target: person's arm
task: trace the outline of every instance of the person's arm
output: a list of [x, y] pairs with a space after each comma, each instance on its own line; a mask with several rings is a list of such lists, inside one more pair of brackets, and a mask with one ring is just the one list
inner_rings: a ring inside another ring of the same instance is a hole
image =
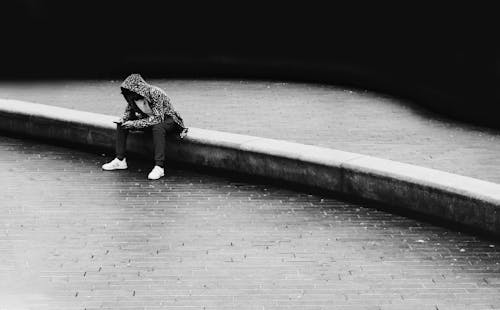
[[157, 105], [153, 104], [151, 108], [153, 115], [146, 118], [144, 118], [136, 120], [129, 120], [125, 126], [125, 127], [138, 129], [148, 127], [163, 122], [164, 118], [164, 115], [162, 109]]
[[158, 90], [153, 90], [150, 99], [151, 104], [150, 105], [153, 115], [142, 119], [128, 121], [124, 126], [126, 128], [133, 128], [138, 129], [151, 126], [160, 123], [164, 121], [165, 114], [165, 107], [170, 105], [170, 100], [162, 91]]

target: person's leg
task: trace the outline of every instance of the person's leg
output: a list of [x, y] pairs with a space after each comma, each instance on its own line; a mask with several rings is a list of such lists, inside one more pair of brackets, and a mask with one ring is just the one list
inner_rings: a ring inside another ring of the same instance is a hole
[[116, 139], [116, 146], [115, 148], [116, 152], [116, 156], [119, 160], [123, 160], [126, 156], [126, 143], [129, 130], [121, 127], [120, 124], [117, 124]]
[[153, 142], [154, 157], [155, 165], [159, 166], [163, 168], [165, 164], [165, 145], [166, 133], [165, 126], [161, 123], [152, 126]]
[[159, 166], [163, 168], [165, 164], [165, 156], [166, 136], [167, 132], [172, 129], [173, 123], [172, 118], [168, 118], [163, 122], [152, 126], [153, 142], [154, 155], [155, 165]]
[[120, 169], [127, 169], [128, 167], [125, 158], [126, 145], [128, 130], [122, 128], [118, 123], [116, 134], [116, 149], [115, 147], [116, 154], [116, 158], [110, 162], [102, 165], [102, 169], [108, 171]]

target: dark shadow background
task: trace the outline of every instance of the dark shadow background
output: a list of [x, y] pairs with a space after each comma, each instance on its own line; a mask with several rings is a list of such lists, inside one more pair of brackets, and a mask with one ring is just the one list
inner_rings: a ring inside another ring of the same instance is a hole
[[148, 77], [230, 78], [281, 79], [330, 83], [366, 88], [408, 98], [437, 112], [462, 120], [498, 128], [499, 93], [498, 88], [500, 61], [497, 45], [499, 33], [493, 9], [477, 5], [460, 7], [456, 4], [441, 8], [434, 6], [378, 6], [362, 4], [338, 5], [333, 2], [328, 6], [307, 2], [262, 3], [254, 1], [218, 2], [212, 3], [153, 1], [80, 1], [18, 0], [1, 4], [1, 17], [0, 79], [100, 78], [123, 78], [130, 73], [139, 72]]

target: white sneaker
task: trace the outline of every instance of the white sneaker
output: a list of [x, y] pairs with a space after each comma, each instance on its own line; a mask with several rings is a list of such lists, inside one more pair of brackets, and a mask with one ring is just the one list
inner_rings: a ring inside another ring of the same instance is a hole
[[108, 163], [102, 165], [102, 169], [105, 170], [109, 170], [107, 171], [113, 170], [126, 169], [128, 168], [126, 160], [126, 158], [122, 159], [124, 160], [118, 160], [120, 159], [116, 158], [115, 159]]
[[147, 179], [156, 180], [164, 176], [164, 168], [162, 168], [159, 166], [155, 166], [149, 174]]

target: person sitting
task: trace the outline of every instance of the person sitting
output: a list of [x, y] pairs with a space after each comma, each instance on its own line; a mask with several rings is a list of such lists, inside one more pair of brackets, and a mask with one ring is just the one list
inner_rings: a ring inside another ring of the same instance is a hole
[[153, 138], [154, 161], [155, 165], [148, 175], [148, 179], [156, 180], [164, 176], [165, 158], [165, 145], [167, 134], [172, 134], [182, 139], [186, 134], [188, 129], [184, 125], [183, 119], [174, 109], [170, 100], [165, 91], [158, 87], [147, 83], [139, 74], [130, 74], [123, 82], [120, 87], [127, 104], [124, 114], [117, 123], [115, 152], [116, 150], [116, 157], [110, 162], [102, 165], [102, 169], [108, 171], [112, 170], [127, 169], [126, 154], [126, 143], [129, 130], [138, 130], [151, 129]]

